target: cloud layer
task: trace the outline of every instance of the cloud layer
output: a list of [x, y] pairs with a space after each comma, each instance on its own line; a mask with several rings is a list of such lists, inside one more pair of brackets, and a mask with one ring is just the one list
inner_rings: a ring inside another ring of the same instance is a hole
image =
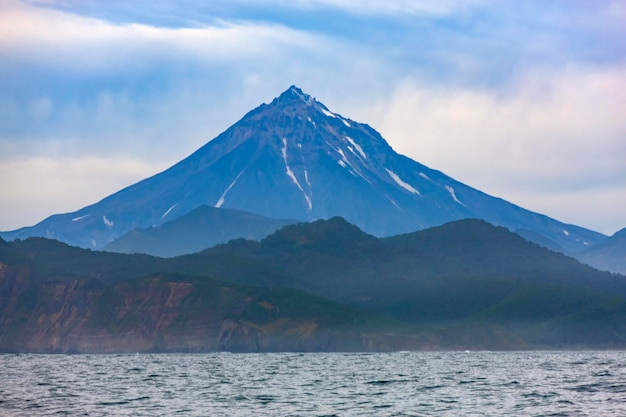
[[396, 150], [482, 190], [558, 219], [609, 233], [626, 226], [626, 215], [618, 208], [626, 203], [626, 70], [626, 7], [621, 1], [528, 1], [520, 4], [494, 0], [407, 1], [279, 0], [216, 2], [184, 1], [98, 2], [32, 0], [0, 3], [0, 174], [0, 231], [32, 224], [53, 213], [77, 209], [181, 159], [231, 125], [248, 110], [273, 98], [294, 83], [338, 112], [376, 127]]
[[407, 83], [398, 88], [388, 102], [374, 107], [364, 116], [374, 121], [384, 136], [390, 139], [397, 150], [487, 192], [504, 198], [530, 209], [559, 217], [563, 221], [584, 224], [594, 224], [596, 228], [610, 233], [623, 219], [622, 208], [626, 200], [626, 126], [624, 119], [626, 104], [626, 71], [616, 70], [603, 72], [564, 71], [551, 73], [532, 74], [521, 81], [514, 91], [499, 95], [481, 90], [443, 90]]

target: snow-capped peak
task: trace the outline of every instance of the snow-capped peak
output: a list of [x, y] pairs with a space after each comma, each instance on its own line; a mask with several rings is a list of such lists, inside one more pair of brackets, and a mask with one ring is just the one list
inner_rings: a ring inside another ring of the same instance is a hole
[[315, 102], [314, 98], [307, 94], [302, 91], [301, 89], [294, 85], [291, 86], [277, 98], [275, 99], [273, 103], [292, 103], [295, 101], [304, 103], [309, 106]]

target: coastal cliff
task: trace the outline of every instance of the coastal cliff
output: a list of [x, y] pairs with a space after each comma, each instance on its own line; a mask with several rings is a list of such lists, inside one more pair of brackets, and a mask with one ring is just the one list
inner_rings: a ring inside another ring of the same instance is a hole
[[106, 286], [94, 280], [57, 276], [40, 279], [29, 269], [0, 264], [0, 352], [67, 353], [179, 352], [231, 351], [236, 352], [299, 351], [377, 351], [419, 347], [425, 342], [414, 336], [369, 331], [354, 322], [368, 319], [349, 308], [290, 290], [273, 290], [242, 287], [206, 279], [196, 280], [170, 275], [157, 275]]

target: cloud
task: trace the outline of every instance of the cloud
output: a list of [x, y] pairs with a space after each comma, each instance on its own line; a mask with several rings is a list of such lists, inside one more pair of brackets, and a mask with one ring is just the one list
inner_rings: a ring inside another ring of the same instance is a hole
[[133, 183], [158, 172], [159, 168], [151, 161], [150, 163], [131, 157], [118, 156], [114, 158], [93, 157], [69, 158], [48, 158], [39, 156], [26, 159], [3, 160], [0, 164], [0, 195], [12, 197], [0, 199], [0, 230], [16, 229], [16, 225], [32, 225], [55, 213], [70, 212], [95, 202]]
[[626, 201], [626, 185], [623, 183], [591, 189], [571, 190], [566, 192], [536, 193], [531, 190], [516, 190], [514, 198], [523, 203], [524, 208], [555, 217], [562, 222], [590, 228], [610, 236], [617, 231], [626, 227], [623, 208]]
[[77, 10], [82, 13], [114, 18], [127, 18], [131, 16], [135, 19], [147, 18], [153, 22], [176, 21], [180, 24], [189, 24], [199, 21], [205, 21], [216, 15], [246, 14], [245, 10], [276, 12], [304, 10], [305, 11], [340, 11], [348, 14], [397, 16], [402, 15], [429, 15], [440, 16], [464, 11], [488, 3], [490, 0], [441, 0], [434, 2], [430, 0], [389, 0], [385, 1], [373, 0], [256, 0], [232, 0], [228, 2], [208, 2], [199, 0], [163, 1], [157, 1], [143, 2], [139, 8], [135, 2], [132, 6], [123, 0], [111, 0], [101, 3], [86, 3], [79, 0], [53, 1], [44, 0], [31, 0], [26, 3], [36, 6], [56, 8], [62, 10]]
[[[0, 12], [0, 51], [6, 60], [0, 70], [0, 78], [10, 80], [0, 92], [0, 145], [19, 140], [30, 153], [37, 143], [57, 142], [62, 136], [74, 149], [83, 148], [88, 153], [97, 149], [101, 152], [158, 152], [164, 141], [171, 143], [172, 138], [198, 145], [225, 129], [248, 110], [295, 82], [291, 73], [327, 63], [326, 53], [331, 47], [326, 37], [274, 24], [218, 22], [193, 28], [170, 28], [136, 24], [119, 24], [51, 9], [29, 7], [19, 4]], [[351, 60], [348, 54], [332, 61]], [[301, 65], [302, 60], [312, 65]]]
[[[523, 206], [534, 205], [534, 209], [557, 218], [560, 213], [570, 213], [573, 222], [577, 211], [581, 220], [597, 216], [594, 223], [578, 223], [588, 227], [596, 227], [608, 232], [610, 222], [624, 222], [623, 214], [617, 212], [611, 204], [619, 200], [626, 203], [626, 140], [626, 69], [620, 68], [602, 70], [572, 68], [556, 71], [549, 70], [529, 72], [519, 79], [515, 88], [499, 93], [488, 89], [446, 89], [408, 81], [397, 88], [388, 100], [384, 100], [369, 108], [363, 106], [360, 117], [377, 127], [398, 151], [475, 187]], [[601, 203], [590, 196], [606, 196], [609, 188], [616, 191], [610, 203]], [[573, 195], [580, 200], [572, 207]], [[586, 192], [589, 198], [579, 198]]]
[[[228, 127], [250, 109], [273, 98], [294, 83], [345, 116], [368, 123], [380, 130], [396, 150], [487, 192], [561, 219], [561, 213], [571, 213], [575, 196], [590, 195], [578, 212], [579, 224], [608, 232], [626, 220], [610, 207], [623, 196], [624, 161], [626, 52], [623, 2], [533, 1], [514, 3], [491, 0], [408, 1], [282, 0], [207, 2], [197, 0], [136, 2], [117, 0], [102, 2], [34, 0], [0, 3], [0, 81], [0, 167], [12, 166], [18, 159], [35, 171], [61, 180], [60, 166], [34, 162], [98, 159], [136, 161], [159, 168], [177, 162]], [[34, 199], [14, 188], [15, 198], [9, 198], [18, 213], [18, 196], [24, 196], [25, 213]], [[27, 190], [34, 178], [26, 174], [14, 180]], [[127, 174], [120, 187], [138, 179], [131, 169], [120, 169]], [[596, 210], [597, 221], [586, 222]]]
[[[102, 66], [108, 69], [116, 67], [127, 70], [126, 65], [139, 57], [135, 54], [170, 57], [173, 52], [207, 61], [244, 60], [253, 60], [289, 47], [316, 48], [320, 41], [304, 32], [278, 25], [247, 22], [239, 24], [225, 21], [219, 21], [197, 27], [172, 28], [152, 26], [138, 23], [120, 24], [46, 8], [36, 8], [20, 5], [3, 9], [0, 15], [0, 47], [4, 52], [61, 65], [67, 70], [92, 72]], [[74, 58], [69, 62], [65, 59], [69, 57]], [[122, 57], [122, 63], [117, 62]]]
[[407, 14], [414, 15], [444, 15], [459, 11], [486, 2], [483, 0], [440, 0], [435, 2], [428, 0], [388, 0], [384, 1], [374, 0], [363, 0], [359, 1], [349, 0], [297, 0], [293, 1], [275, 0], [267, 0], [261, 3], [279, 5], [285, 7], [294, 7], [312, 9], [328, 7], [340, 9], [350, 13], [378, 15], [376, 14], [401, 15]]

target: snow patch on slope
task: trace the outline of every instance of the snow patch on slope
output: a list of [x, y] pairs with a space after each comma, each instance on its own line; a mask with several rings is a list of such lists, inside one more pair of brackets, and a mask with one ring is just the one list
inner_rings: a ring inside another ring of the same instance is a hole
[[105, 225], [109, 229], [113, 227], [114, 223], [114, 222], [109, 220], [106, 216], [105, 214], [102, 218]]
[[349, 165], [352, 166], [351, 164], [346, 157], [345, 154], [342, 149], [338, 148], [335, 148], [336, 152], [339, 153], [339, 154], [344, 162]]
[[423, 178], [427, 180], [432, 182], [432, 181], [425, 173], [421, 172], [418, 174]]
[[243, 171], [241, 171], [232, 182], [226, 189], [221, 196], [218, 201], [215, 205], [216, 208], [220, 208], [223, 204], [225, 202], [225, 198], [227, 194], [230, 190], [235, 184], [239, 178], [243, 173]]
[[386, 196], [391, 203], [397, 208], [403, 212], [405, 211], [392, 199], [392, 198], [387, 195]]
[[300, 151], [301, 161], [302, 159], [302, 164], [304, 168], [304, 177], [306, 184], [308, 188], [308, 196], [307, 203], [309, 203], [309, 211], [313, 210], [312, 209], [312, 190], [311, 183], [310, 183], [306, 161], [303, 154], [302, 153], [302, 144], [298, 142], [298, 147]]
[[332, 118], [336, 118], [337, 116], [333, 113], [327, 110], [322, 107], [319, 107], [319, 110], [325, 115]]
[[[342, 159], [337, 162], [344, 168], [348, 168], [350, 173], [354, 176], [358, 176], [362, 178], [367, 182], [371, 184], [371, 182], [350, 162], [341, 148], [337, 148], [333, 147], [334, 150], [340, 155]], [[329, 144], [329, 146], [333, 146]], [[347, 148], [350, 149], [350, 147]]]
[[391, 178], [401, 187], [408, 191], [417, 195], [421, 195], [419, 191], [409, 184], [404, 181], [394, 172], [386, 168], [385, 169]]
[[[294, 173], [291, 169], [288, 163], [287, 156], [287, 139], [283, 137], [283, 146], [281, 150], [282, 155], [286, 168], [286, 172], [293, 182], [302, 192], [307, 202], [308, 210], [311, 211], [312, 209], [312, 201], [310, 197], [304, 190], [297, 179]], [[308, 173], [307, 176], [308, 178]]]
[[350, 127], [352, 126], [344, 119], [342, 118], [340, 119], [344, 124], [345, 126]]
[[364, 160], [367, 159], [367, 155], [366, 155], [361, 147], [351, 138], [350, 137], [346, 136], [346, 140], [352, 145]]
[[446, 185], [445, 187], [447, 191], [448, 191], [455, 202], [465, 207], [465, 205], [461, 202], [460, 202], [456, 196], [455, 191], [451, 186]]
[[169, 209], [165, 211], [163, 215], [161, 216], [160, 220], [162, 220], [176, 207], [178, 203], [172, 205]]
[[86, 214], [88, 215], [79, 216], [81, 217], [72, 218], [71, 220], [72, 222], [76, 222], [86, 218], [90, 216], [90, 214]]

